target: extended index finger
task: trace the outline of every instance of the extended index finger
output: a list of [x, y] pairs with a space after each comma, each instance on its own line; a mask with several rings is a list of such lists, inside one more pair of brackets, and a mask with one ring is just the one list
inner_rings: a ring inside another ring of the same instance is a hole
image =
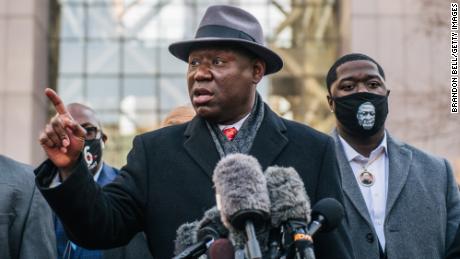
[[48, 98], [53, 104], [58, 114], [63, 115], [63, 114], [70, 115], [66, 108], [66, 107], [62, 101], [62, 100], [57, 94], [55, 91], [49, 88], [45, 88], [45, 93]]

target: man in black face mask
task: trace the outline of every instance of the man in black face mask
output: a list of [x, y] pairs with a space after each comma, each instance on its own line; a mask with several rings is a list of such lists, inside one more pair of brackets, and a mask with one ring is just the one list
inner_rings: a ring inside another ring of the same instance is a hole
[[[85, 142], [83, 150], [83, 156], [88, 166], [89, 170], [97, 182], [104, 168], [104, 175], [111, 175], [115, 176], [118, 172], [118, 170], [102, 162], [102, 154], [107, 137], [107, 136], [102, 130], [100, 122], [96, 118], [94, 110], [93, 110], [87, 106], [77, 103], [72, 103], [67, 106], [69, 112], [75, 119], [86, 131]], [[115, 177], [108, 177], [112, 180]]]
[[384, 71], [376, 61], [364, 54], [349, 54], [338, 59], [327, 73], [328, 102], [337, 119], [337, 127], [333, 134], [336, 141], [337, 156], [342, 177], [342, 184], [345, 196], [344, 203], [347, 216], [346, 220], [353, 243], [353, 248], [356, 258], [443, 258], [447, 248], [451, 243], [460, 220], [460, 203], [459, 192], [451, 168], [446, 160], [437, 158], [393, 138], [385, 129], [385, 122], [388, 112], [388, 97], [390, 91], [386, 88]]
[[[86, 131], [84, 147], [82, 151], [83, 157], [94, 180], [101, 186], [103, 186], [113, 181], [119, 172], [118, 169], [114, 168], [103, 162], [103, 150], [108, 137], [102, 130], [101, 122], [97, 119], [95, 111], [89, 107], [78, 103], [73, 103], [66, 106], [69, 112], [76, 122], [82, 126]], [[58, 258], [68, 258], [77, 259], [81, 258], [102, 259], [106, 258], [117, 259], [123, 259], [152, 258], [148, 250], [146, 241], [143, 233], [136, 235], [128, 245], [123, 247], [106, 250], [89, 250], [78, 246], [69, 240], [65, 232], [62, 224], [58, 218], [54, 216], [55, 229], [57, 242]], [[54, 185], [58, 185], [60, 182], [59, 178], [55, 178]]]

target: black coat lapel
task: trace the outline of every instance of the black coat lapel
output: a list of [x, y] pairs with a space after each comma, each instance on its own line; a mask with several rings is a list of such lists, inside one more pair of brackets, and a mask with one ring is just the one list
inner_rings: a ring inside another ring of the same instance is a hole
[[249, 153], [258, 159], [259, 162], [264, 170], [271, 165], [274, 160], [284, 148], [288, 142], [288, 138], [285, 136], [286, 128], [282, 120], [265, 104], [265, 113], [264, 118], [254, 141], [251, 149]]
[[[287, 137], [285, 136], [286, 128], [281, 119], [265, 104], [265, 115], [249, 153], [257, 158], [263, 169], [265, 169], [272, 164], [275, 159], [288, 143]], [[187, 152], [212, 180], [212, 174], [215, 166], [220, 159], [219, 155], [205, 122], [205, 120], [197, 116], [188, 125], [184, 133], [186, 139], [184, 143], [184, 147]]]
[[184, 143], [184, 148], [188, 153], [194, 160], [204, 171], [212, 180], [212, 174], [215, 166], [220, 158], [214, 143], [206, 125], [205, 120], [197, 116], [195, 116], [193, 120], [189, 124], [184, 133], [186, 139]]

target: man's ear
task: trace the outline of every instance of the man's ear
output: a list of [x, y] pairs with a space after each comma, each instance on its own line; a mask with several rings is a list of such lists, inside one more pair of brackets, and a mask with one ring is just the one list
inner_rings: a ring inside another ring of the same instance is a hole
[[330, 111], [333, 112], [334, 112], [334, 105], [332, 97], [331, 97], [329, 93], [327, 96], [327, 101], [329, 105]]
[[103, 132], [102, 133], [102, 140], [104, 144], [106, 142], [108, 138], [106, 134]]
[[253, 83], [257, 85], [261, 80], [263, 77], [265, 73], [266, 65], [264, 61], [260, 59], [255, 59], [253, 65]]

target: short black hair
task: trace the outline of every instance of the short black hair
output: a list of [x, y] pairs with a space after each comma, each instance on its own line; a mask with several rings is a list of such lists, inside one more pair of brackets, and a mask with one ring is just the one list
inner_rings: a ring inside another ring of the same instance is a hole
[[352, 53], [343, 56], [336, 60], [329, 70], [326, 77], [326, 82], [329, 94], [330, 92], [331, 94], [331, 87], [333, 83], [337, 80], [337, 68], [341, 65], [348, 62], [353, 61], [361, 60], [365, 60], [369, 61], [373, 63], [377, 66], [380, 76], [385, 80], [385, 76], [383, 68], [373, 59], [370, 57], [364, 54], [358, 53]]

